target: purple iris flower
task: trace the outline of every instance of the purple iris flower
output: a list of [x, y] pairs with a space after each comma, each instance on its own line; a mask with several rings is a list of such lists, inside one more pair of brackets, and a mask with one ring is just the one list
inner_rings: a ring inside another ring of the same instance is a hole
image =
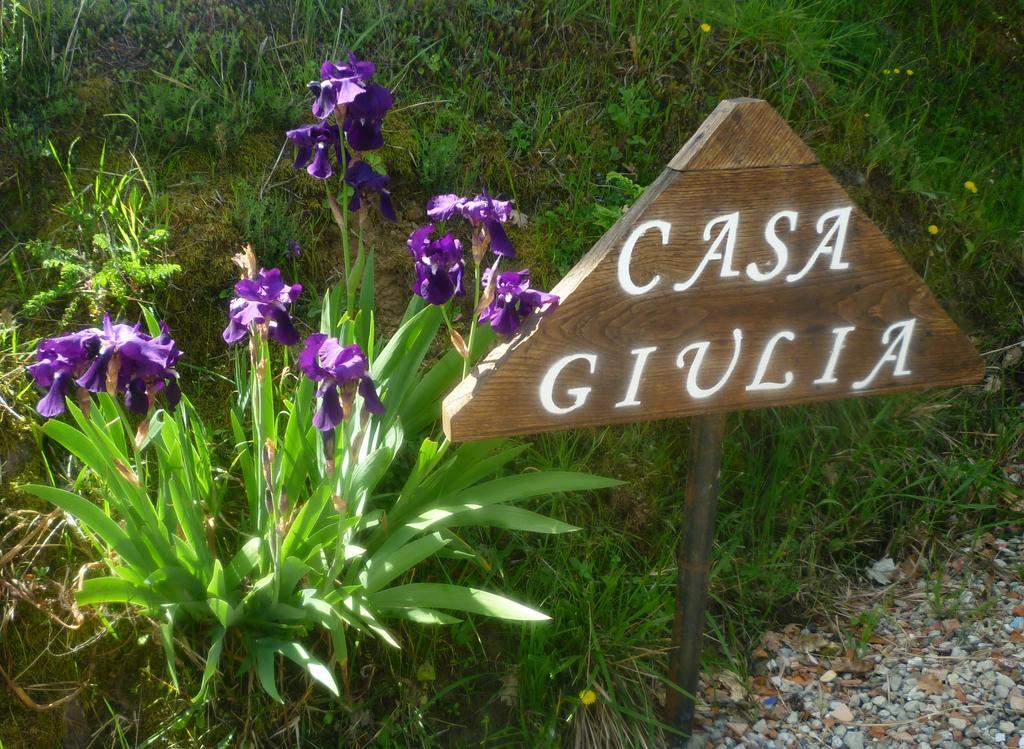
[[445, 304], [455, 296], [464, 296], [463, 279], [464, 267], [462, 244], [449, 233], [438, 239], [430, 240], [435, 226], [427, 225], [415, 230], [407, 241], [410, 252], [415, 262], [416, 280], [411, 289], [430, 304], [439, 305]]
[[[546, 314], [557, 307], [559, 300], [558, 296], [530, 288], [529, 270], [518, 271], [509, 271], [501, 273], [496, 277], [491, 303], [479, 314], [478, 322], [488, 322], [496, 332], [509, 337], [518, 331], [524, 318], [533, 313]], [[485, 288], [489, 286], [494, 270], [489, 269], [484, 272], [483, 283]]]
[[427, 204], [426, 214], [429, 218], [436, 221], [440, 221], [447, 220], [457, 214], [462, 215], [462, 206], [467, 200], [455, 194], [439, 194], [430, 199]]
[[352, 163], [346, 171], [345, 180], [353, 189], [353, 194], [348, 206], [350, 211], [355, 212], [360, 210], [363, 201], [369, 202], [370, 194], [379, 194], [379, 208], [382, 215], [390, 221], [396, 221], [396, 217], [388, 188], [390, 180], [389, 176], [375, 171], [369, 163], [361, 159]]
[[156, 394], [163, 390], [173, 411], [180, 399], [180, 389], [177, 382], [178, 375], [174, 368], [182, 353], [170, 336], [166, 326], [161, 323], [161, 334], [155, 338], [142, 330], [141, 325], [113, 324], [109, 315], [104, 316], [103, 327], [93, 343], [90, 339], [86, 344], [87, 350], [94, 350], [90, 365], [75, 381], [79, 386], [90, 392], [124, 393], [126, 406], [134, 413], [146, 414]]
[[235, 284], [236, 297], [231, 301], [229, 309], [230, 322], [223, 332], [225, 343], [232, 344], [239, 341], [249, 333], [252, 325], [266, 325], [269, 337], [281, 345], [293, 345], [299, 342], [299, 335], [286, 309], [301, 293], [303, 287], [299, 284], [287, 285], [282, 279], [280, 270], [276, 268], [265, 270], [261, 268], [254, 279], [244, 278]]
[[357, 344], [342, 346], [337, 339], [321, 333], [307, 337], [304, 348], [299, 357], [299, 366], [308, 377], [319, 384], [316, 395], [320, 400], [319, 406], [313, 418], [314, 427], [323, 432], [329, 432], [341, 423], [351, 412], [356, 391], [363, 397], [367, 412], [379, 414], [384, 412], [384, 407], [379, 399], [374, 385], [367, 372], [368, 364], [365, 354]]
[[346, 107], [343, 127], [349, 147], [357, 151], [367, 151], [379, 149], [384, 145], [381, 124], [386, 113], [394, 104], [393, 96], [388, 89], [378, 84], [372, 83], [366, 86], [365, 90], [353, 99]]
[[101, 331], [94, 328], [84, 330], [44, 340], [39, 343], [37, 348], [36, 363], [27, 367], [27, 371], [41, 389], [47, 390], [46, 394], [37, 405], [37, 411], [43, 416], [48, 418], [57, 416], [65, 411], [65, 399], [75, 385], [75, 379], [83, 373], [88, 366], [88, 362], [99, 353]]
[[302, 253], [301, 244], [296, 240], [288, 240], [286, 243], [286, 247], [285, 254], [286, 258], [293, 260], [298, 259]]
[[348, 105], [365, 90], [365, 85], [374, 74], [376, 68], [372, 62], [359, 60], [350, 51], [347, 62], [333, 62], [328, 60], [323, 63], [321, 69], [321, 80], [309, 82], [308, 87], [314, 95], [312, 111], [315, 116], [322, 120], [327, 118], [337, 107]]
[[447, 220], [456, 215], [460, 215], [471, 223], [472, 229], [474, 261], [481, 262], [486, 249], [490, 248], [496, 255], [510, 258], [515, 257], [515, 251], [502, 225], [510, 219], [512, 212], [512, 202], [493, 199], [490, 195], [485, 192], [472, 198], [466, 198], [453, 194], [440, 194], [431, 198], [427, 205], [427, 216], [433, 220], [438, 221]]
[[515, 251], [502, 225], [508, 221], [512, 213], [512, 202], [493, 199], [490, 195], [485, 192], [471, 199], [464, 200], [460, 207], [460, 213], [474, 226], [473, 238], [474, 250], [477, 246], [488, 247], [497, 255], [509, 258], [515, 257]]
[[337, 164], [341, 165], [344, 161], [338, 125], [322, 123], [304, 125], [286, 132], [286, 137], [296, 144], [296, 156], [292, 167], [296, 169], [306, 167], [308, 173], [315, 178], [325, 180], [330, 178], [335, 171], [330, 158], [330, 149], [334, 148]]

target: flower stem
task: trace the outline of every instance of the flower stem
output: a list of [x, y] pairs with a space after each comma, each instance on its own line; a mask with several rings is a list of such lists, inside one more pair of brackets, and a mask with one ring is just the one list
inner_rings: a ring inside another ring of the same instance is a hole
[[447, 304], [441, 304], [440, 307], [443, 319], [449, 332], [449, 335], [451, 338], [454, 332], [454, 328], [449, 313]]
[[348, 223], [348, 217], [347, 202], [341, 207], [330, 188], [329, 183], [325, 181], [328, 200], [332, 214], [341, 232], [342, 236], [344, 271], [344, 280], [346, 291], [347, 310], [351, 318], [352, 308], [349, 292], [350, 282], [350, 271], [349, 240], [347, 227]]
[[273, 380], [269, 377], [264, 378], [270, 363], [264, 332], [260, 326], [253, 325], [250, 331], [251, 388], [250, 397], [252, 410], [257, 496], [257, 527], [265, 532], [270, 551], [275, 601], [279, 591], [280, 554], [278, 532], [278, 500], [275, 496], [270, 479], [273, 469], [267, 450], [266, 440], [271, 426], [264, 423], [264, 385]]
[[355, 303], [355, 292], [362, 279], [365, 261], [363, 242], [363, 231], [362, 220], [360, 220], [357, 235], [357, 249], [355, 263], [353, 267], [353, 278], [347, 288], [348, 294], [348, 307], [350, 312], [350, 316], [354, 317], [356, 304]]
[[477, 309], [480, 303], [481, 287], [481, 268], [480, 263], [475, 263], [475, 269], [474, 292], [474, 301], [471, 314], [469, 338], [467, 342], [468, 356], [464, 359], [463, 366], [462, 379], [466, 378], [468, 374], [471, 362], [478, 315]]

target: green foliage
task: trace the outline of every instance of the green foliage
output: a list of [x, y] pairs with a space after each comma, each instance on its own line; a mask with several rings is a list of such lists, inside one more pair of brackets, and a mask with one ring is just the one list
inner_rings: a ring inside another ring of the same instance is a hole
[[609, 163], [618, 163], [628, 158], [635, 162], [634, 171], [638, 169], [646, 171], [652, 166], [654, 156], [649, 143], [660, 134], [657, 122], [658, 107], [644, 82], [630, 85], [620, 86], [617, 99], [609, 102], [607, 106], [607, 114], [619, 138], [619, 145], [610, 147], [608, 158]]
[[625, 211], [644, 192], [644, 187], [634, 182], [629, 176], [610, 170], [605, 176], [605, 181], [595, 189], [595, 201], [590, 204], [573, 207], [563, 204], [542, 213], [537, 220], [544, 234], [552, 238], [552, 245], [555, 249], [550, 261], [558, 275], [564, 275], [576, 263], [596, 240], [619, 220]]
[[298, 240], [303, 247], [311, 246], [312, 231], [308, 225], [300, 222], [289, 200], [279, 191], [268, 191], [262, 195], [249, 179], [237, 179], [232, 182], [231, 220], [241, 236], [251, 238], [254, 250], [266, 267], [284, 266], [286, 259], [285, 254], [288, 240]]
[[169, 71], [147, 82], [141, 89], [133, 109], [138, 113], [138, 128], [145, 142], [156, 145], [162, 150], [191, 145], [211, 146], [222, 159], [229, 157], [243, 135], [258, 121], [262, 127], [273, 127], [287, 122], [294, 98], [272, 67], [252, 66], [252, 51], [241, 31], [217, 31], [207, 35], [187, 35], [182, 40], [182, 47]]
[[[387, 413], [372, 417], [358, 401], [344, 423], [328, 437], [312, 426], [315, 384], [304, 377], [297, 385], [276, 385], [267, 340], [254, 342], [249, 370], [240, 372], [239, 406], [231, 416], [237, 454], [233, 462], [244, 486], [244, 510], [228, 524], [225, 513], [232, 502], [228, 469], [219, 467], [209, 451], [209, 434], [186, 398], [174, 414], [157, 410], [134, 433], [118, 402], [102, 393], [88, 413], [69, 403], [75, 426], [51, 419], [42, 430], [83, 463], [76, 489], [94, 481], [100, 486], [101, 505], [68, 490], [36, 484], [22, 487], [73, 515], [92, 537], [111, 574], [87, 579], [76, 597], [80, 605], [130, 604], [158, 620], [172, 681], [177, 685], [175, 634], [184, 631], [192, 643], [205, 642], [205, 668], [193, 704], [202, 704], [227, 663], [239, 661], [239, 676], [253, 670], [267, 695], [283, 702], [277, 682], [277, 655], [292, 661], [337, 697], [337, 674], [348, 684], [350, 642], [370, 634], [397, 648], [400, 638], [385, 623], [396, 618], [432, 625], [459, 623], [448, 611], [472, 613], [515, 621], [545, 621], [541, 612], [489, 591], [450, 583], [404, 582], [415, 567], [434, 557], [477, 558], [479, 554], [459, 535], [464, 529], [486, 527], [551, 534], [578, 530], [573, 526], [514, 505], [549, 493], [610, 487], [618, 482], [586, 474], [555, 471], [502, 474], [521, 451], [496, 441], [454, 446], [421, 435], [438, 417], [440, 395], [452, 387], [462, 369], [462, 358], [452, 350], [421, 376], [419, 369], [443, 319], [439, 308], [412, 302], [401, 328], [386, 342], [377, 342], [360, 320], [372, 316], [373, 288], [360, 295], [367, 304], [353, 318], [342, 305], [343, 287], [325, 295], [321, 328], [371, 353], [371, 369]], [[315, 656], [315, 630], [323, 631], [332, 644], [329, 657]], [[159, 331], [154, 317], [146, 316], [152, 331]], [[412, 467], [400, 457], [411, 449]]]
[[176, 264], [158, 261], [168, 235], [166, 207], [158, 202], [138, 163], [122, 174], [105, 172], [105, 148], [101, 153], [95, 179], [79, 190], [73, 181], [71, 160], [74, 144], [70, 147], [67, 162], [62, 162], [54, 145], [49, 143], [51, 154], [61, 169], [70, 197], [58, 210], [65, 221], [49, 240], [37, 239], [27, 242], [27, 249], [44, 270], [52, 272], [50, 282], [37, 284], [44, 287], [25, 302], [23, 312], [28, 315], [37, 314], [56, 302], [66, 302], [64, 322], [73, 317], [81, 304], [87, 303], [93, 312], [100, 309], [123, 308], [141, 291], [161, 288], [179, 268]]

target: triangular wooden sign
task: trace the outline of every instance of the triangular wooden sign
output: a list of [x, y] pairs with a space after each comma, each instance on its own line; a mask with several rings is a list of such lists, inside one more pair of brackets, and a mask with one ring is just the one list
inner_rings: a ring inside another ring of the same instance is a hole
[[919, 276], [768, 103], [753, 98], [723, 101], [634, 205], [553, 289], [562, 301], [556, 311], [528, 323], [515, 338], [493, 350], [443, 402], [443, 425], [448, 438], [458, 441], [775, 406], [975, 382], [983, 376], [983, 363], [969, 340], [946, 315]]

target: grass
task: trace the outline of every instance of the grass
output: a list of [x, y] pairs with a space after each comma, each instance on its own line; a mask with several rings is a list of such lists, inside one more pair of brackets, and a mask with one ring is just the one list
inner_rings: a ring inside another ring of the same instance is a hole
[[[398, 92], [382, 158], [392, 175], [402, 223], [377, 235], [396, 288], [404, 294], [402, 242], [430, 193], [487, 189], [513, 197], [532, 221], [513, 236], [525, 261], [548, 286], [576, 262], [723, 97], [758, 96], [770, 100], [909, 260], [983, 352], [1019, 342], [1024, 328], [1024, 167], [1016, 103], [1024, 102], [1024, 81], [1017, 71], [1020, 4], [830, 0], [757, 0], [741, 3], [561, 0], [518, 5], [472, 0], [451, 7], [437, 2], [342, 7], [330, 2], [269, 3], [250, 13], [239, 3], [123, 3], [34, 0], [0, 11], [0, 130], [13, 147], [0, 153], [0, 308], [14, 312], [19, 335], [5, 337], [0, 394], [12, 410], [28, 416], [33, 402], [16, 365], [46, 325], [16, 317], [25, 294], [44, 284], [24, 245], [55, 232], [54, 212], [67, 190], [56, 164], [39, 157], [49, 137], [63, 154], [77, 137], [75, 178], [89, 183], [103, 144], [121, 159], [132, 153], [171, 211], [167, 254], [183, 271], [156, 299], [189, 356], [193, 392], [213, 423], [221, 413], [230, 361], [219, 346], [224, 291], [234, 274], [227, 258], [247, 239], [269, 260], [293, 237], [304, 243], [298, 280], [320, 289], [336, 271], [336, 240], [314, 185], [278, 160], [282, 130], [303, 119], [305, 89], [321, 59], [352, 46], [378, 63], [379, 76]], [[250, 702], [242, 684], [217, 709], [162, 730], [168, 744], [213, 746], [227, 738], [301, 735], [310, 746], [365, 745], [595, 746], [653, 744], [668, 643], [687, 436], [685, 421], [536, 437], [523, 466], [571, 466], [625, 478], [629, 485], [601, 496], [552, 497], [540, 510], [585, 529], [568, 537], [537, 539], [505, 533], [482, 537], [490, 568], [449, 566], [443, 574], [515, 592], [553, 615], [550, 625], [516, 628], [469, 621], [450, 630], [408, 629], [400, 655], [367, 644], [354, 671], [352, 706], [330, 703], [295, 686], [285, 711]], [[951, 534], [982, 530], [1009, 517], [1014, 494], [1000, 469], [1020, 456], [1022, 364], [988, 355], [990, 386], [730, 415], [722, 479], [704, 664], [745, 672], [745, 655], [765, 629], [827, 609], [833, 593], [881, 555], [940, 555]], [[110, 744], [159, 731], [182, 705], [160, 689], [155, 665], [135, 725], [124, 725], [108, 679], [98, 675], [82, 697], [87, 714]], [[25, 480], [38, 466], [26, 424], [0, 409], [3, 481]], [[43, 681], [56, 665], [39, 655], [55, 635], [21, 627], [10, 651], [20, 679]], [[38, 725], [58, 736], [59, 720], [28, 713], [3, 695], [2, 745], [14, 747]], [[111, 634], [86, 651], [101, 660], [134, 644]], [[73, 574], [76, 557], [51, 552], [49, 577]], [[25, 504], [7, 482], [0, 489], [4, 510]], [[594, 705], [580, 704], [583, 689], [598, 693]], [[870, 622], [850, 624], [863, 640]]]

